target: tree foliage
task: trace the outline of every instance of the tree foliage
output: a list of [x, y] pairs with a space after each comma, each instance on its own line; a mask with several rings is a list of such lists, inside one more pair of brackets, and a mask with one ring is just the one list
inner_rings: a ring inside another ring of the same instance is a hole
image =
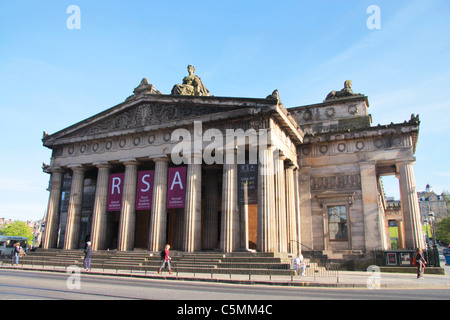
[[28, 239], [28, 243], [33, 243], [34, 237], [32, 228], [27, 225], [26, 222], [20, 221], [14, 221], [14, 222], [7, 225], [1, 229], [0, 228], [0, 233], [1, 235], [12, 236], [18, 236], [25, 237]]
[[450, 217], [447, 217], [439, 222], [437, 225], [436, 230], [436, 238], [446, 243], [450, 243]]

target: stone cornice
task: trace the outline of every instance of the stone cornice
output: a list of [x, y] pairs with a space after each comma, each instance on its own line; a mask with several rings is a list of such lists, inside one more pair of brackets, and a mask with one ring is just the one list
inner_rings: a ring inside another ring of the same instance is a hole
[[138, 132], [147, 132], [167, 129], [191, 125], [195, 121], [209, 122], [216, 121], [223, 121], [228, 119], [248, 117], [250, 119], [263, 113], [275, 115], [284, 128], [296, 143], [301, 143], [303, 134], [296, 123], [284, 108], [272, 99], [238, 98], [208, 96], [210, 97], [158, 95], [141, 95], [128, 99], [124, 102], [55, 133], [50, 135], [44, 133], [43, 144], [48, 148], [80, 142], [132, 134]]

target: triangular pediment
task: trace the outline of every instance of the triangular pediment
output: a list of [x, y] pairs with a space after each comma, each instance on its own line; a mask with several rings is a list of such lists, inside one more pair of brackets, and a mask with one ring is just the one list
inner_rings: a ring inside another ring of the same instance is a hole
[[[61, 144], [70, 143], [77, 140], [89, 140], [107, 136], [127, 134], [137, 131], [150, 131], [183, 125], [188, 125], [199, 119], [203, 121], [210, 119], [230, 118], [251, 114], [253, 109], [273, 106], [273, 101], [265, 99], [228, 98], [212, 97], [177, 97], [160, 95], [156, 96], [149, 95], [139, 100], [127, 101], [51, 135], [47, 135], [43, 139], [44, 145], [48, 147]], [[215, 114], [218, 117], [210, 117]]]

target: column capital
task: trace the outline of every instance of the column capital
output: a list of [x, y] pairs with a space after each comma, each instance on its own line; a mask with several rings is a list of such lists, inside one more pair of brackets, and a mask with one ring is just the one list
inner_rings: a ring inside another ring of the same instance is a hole
[[83, 165], [68, 165], [68, 168], [74, 172], [83, 172], [87, 171], [87, 167], [86, 167]]
[[167, 157], [160, 157], [156, 158], [152, 158], [151, 160], [156, 163], [157, 162], [170, 162], [171, 160]]
[[60, 167], [52, 167], [54, 168], [50, 168], [47, 170], [51, 173], [64, 173], [65, 171], [66, 170]]
[[416, 163], [416, 159], [415, 157], [411, 157], [413, 158], [401, 159], [396, 161], [396, 165], [398, 166], [403, 165], [414, 165]]
[[98, 168], [108, 168], [108, 169], [112, 168], [112, 165], [107, 162], [96, 162], [92, 164]]
[[358, 164], [360, 167], [367, 166], [375, 166], [377, 162], [375, 160], [371, 160], [369, 161], [362, 161], [358, 162]]
[[139, 165], [139, 161], [134, 158], [129, 158], [127, 159], [123, 159], [119, 160], [120, 163], [126, 166], [129, 165], [137, 165], [135, 166]]

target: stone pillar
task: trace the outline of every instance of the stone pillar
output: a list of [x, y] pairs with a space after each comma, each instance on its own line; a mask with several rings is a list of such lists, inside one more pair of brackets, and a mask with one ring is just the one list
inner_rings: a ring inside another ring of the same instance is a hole
[[287, 229], [288, 249], [290, 253], [297, 253], [298, 249], [298, 240], [299, 242], [297, 231], [297, 221], [296, 196], [296, 191], [294, 177], [294, 166], [290, 166], [285, 169], [286, 179], [286, 192], [285, 190], [287, 217]]
[[97, 181], [94, 205], [93, 212], [93, 217], [91, 230], [91, 234], [92, 250], [102, 250], [106, 249], [107, 221], [107, 200], [108, 194], [109, 178], [111, 166], [108, 164], [102, 163], [104, 164], [97, 164], [98, 170]]
[[237, 173], [236, 152], [228, 152], [225, 156], [225, 161], [223, 165], [222, 203], [221, 244], [221, 250], [224, 252], [232, 252], [238, 250], [240, 245], [240, 241], [239, 237], [240, 231], [240, 222], [238, 201], [237, 178]]
[[400, 188], [401, 204], [404, 218], [405, 242], [405, 246], [410, 249], [423, 248], [425, 247], [424, 238], [422, 228], [420, 211], [417, 194], [414, 171], [413, 167], [414, 161], [406, 161], [397, 164], [399, 170]]
[[131, 251], [134, 249], [135, 235], [135, 228], [136, 212], [135, 208], [137, 183], [137, 175], [138, 161], [124, 161], [125, 168], [124, 187], [122, 199], [122, 206], [120, 216], [118, 242], [118, 251]]
[[218, 216], [218, 186], [217, 167], [213, 166], [205, 166], [206, 178], [206, 187], [207, 193], [204, 199], [204, 221], [202, 247], [204, 249], [212, 250], [217, 248], [218, 238], [218, 227], [219, 223]]
[[[383, 237], [381, 233], [384, 232], [384, 227], [380, 222], [380, 215], [378, 203], [378, 187], [376, 169], [376, 164], [375, 160], [370, 162], [363, 162], [359, 163], [360, 167], [362, 196], [364, 228], [365, 249], [368, 251], [374, 249], [383, 249]], [[348, 219], [351, 217], [348, 211], [347, 215]], [[350, 220], [347, 220], [348, 224], [351, 224]]]
[[81, 215], [82, 205], [84, 186], [84, 179], [86, 168], [79, 166], [71, 168], [73, 172], [72, 180], [69, 203], [66, 227], [65, 235], [64, 248], [65, 250], [78, 249], [79, 247], [80, 226], [81, 220]]
[[262, 252], [273, 252], [278, 248], [274, 244], [276, 243], [275, 236], [275, 229], [276, 225], [275, 216], [275, 199], [274, 176], [274, 164], [273, 160], [274, 152], [274, 148], [269, 146], [270, 147], [260, 148], [259, 153], [259, 160], [258, 195], [258, 222], [257, 249]]
[[64, 172], [62, 169], [53, 169], [51, 172], [50, 183], [49, 187], [50, 191], [46, 217], [45, 228], [44, 236], [42, 242], [42, 249], [56, 248], [57, 246], [58, 231], [59, 221], [59, 209], [61, 196], [61, 192], [62, 180]]
[[249, 251], [249, 218], [248, 214], [249, 210], [248, 208], [248, 204], [246, 204], [240, 206], [240, 217], [241, 221], [240, 228], [240, 240], [241, 238], [240, 245], [241, 249], [245, 251]]
[[301, 209], [300, 193], [299, 176], [299, 170], [295, 168], [293, 173], [294, 179], [294, 183], [295, 189], [294, 193], [295, 203], [295, 212], [297, 227], [297, 248], [296, 246], [297, 251], [295, 251], [299, 254], [302, 252], [301, 235], [302, 234], [301, 229], [301, 215], [300, 217]]
[[[201, 164], [195, 164], [199, 162], [195, 162], [193, 158], [192, 164], [188, 164], [187, 168], [186, 187], [186, 200], [184, 218], [184, 250], [187, 252], [201, 251], [201, 177], [202, 173]], [[201, 155], [197, 156], [201, 158]]]
[[275, 192], [276, 211], [277, 233], [278, 251], [284, 253], [288, 252], [289, 242], [287, 241], [293, 240], [292, 236], [288, 233], [287, 228], [288, 225], [287, 220], [287, 213], [290, 214], [291, 205], [288, 201], [288, 193], [289, 191], [287, 183], [288, 183], [287, 179], [288, 177], [285, 173], [284, 161], [286, 157], [280, 155], [278, 158], [274, 160], [275, 170]]
[[[299, 176], [297, 182], [299, 186], [300, 217], [300, 221], [301, 237], [297, 240], [304, 245], [303, 249], [306, 248], [310, 250], [314, 249], [313, 244], [313, 224], [311, 196], [311, 167], [303, 167], [299, 169], [297, 176]], [[320, 218], [323, 220], [323, 217]]]
[[167, 195], [168, 173], [168, 166], [169, 160], [166, 158], [161, 158], [159, 159], [154, 159], [155, 165], [155, 174], [153, 190], [152, 209], [150, 220], [149, 239], [149, 251], [161, 251], [165, 244], [167, 236]]

